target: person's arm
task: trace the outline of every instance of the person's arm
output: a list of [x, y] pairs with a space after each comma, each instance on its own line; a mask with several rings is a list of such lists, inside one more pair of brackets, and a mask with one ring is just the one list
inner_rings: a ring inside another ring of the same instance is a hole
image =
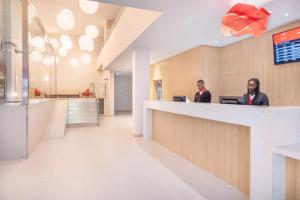
[[263, 102], [263, 106], [269, 106], [269, 100], [267, 96], [268, 95], [264, 95], [262, 100]]
[[197, 102], [197, 93], [196, 93], [194, 98], [194, 102]]
[[211, 103], [211, 93], [208, 91], [206, 91], [203, 95], [203, 103]]
[[207, 99], [207, 103], [211, 103], [211, 99], [212, 97], [210, 92], [208, 90]]

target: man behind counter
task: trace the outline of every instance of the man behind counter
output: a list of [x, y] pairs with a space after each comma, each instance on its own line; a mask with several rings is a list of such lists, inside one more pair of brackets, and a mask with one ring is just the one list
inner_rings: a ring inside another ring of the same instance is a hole
[[199, 91], [195, 94], [194, 102], [211, 103], [211, 93], [205, 88], [205, 84], [203, 80], [199, 80], [198, 82], [197, 80], [197, 86]]

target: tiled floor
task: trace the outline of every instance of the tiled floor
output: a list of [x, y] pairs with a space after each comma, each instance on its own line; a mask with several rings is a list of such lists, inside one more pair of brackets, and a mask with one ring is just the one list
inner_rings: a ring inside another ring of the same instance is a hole
[[[29, 159], [18, 161], [0, 162], [0, 200], [42, 200], [46, 199], [55, 200], [68, 200], [85, 199], [108, 200], [200, 200], [204, 199], [200, 194], [196, 187], [192, 187], [187, 184], [180, 178], [161, 161], [154, 156], [153, 147], [158, 144], [151, 142], [146, 142], [139, 138], [135, 138], [131, 136], [131, 116], [122, 114], [114, 117], [101, 117], [100, 127], [71, 128], [67, 130], [65, 139], [61, 140], [44, 141], [32, 155]], [[155, 149], [157, 153], [161, 155], [166, 150]], [[169, 160], [172, 157], [167, 156]]]

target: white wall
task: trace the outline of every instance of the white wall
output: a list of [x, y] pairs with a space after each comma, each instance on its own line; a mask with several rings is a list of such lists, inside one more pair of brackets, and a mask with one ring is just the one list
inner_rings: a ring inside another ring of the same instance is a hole
[[132, 109], [132, 76], [126, 75], [122, 75], [118, 76], [115, 76], [115, 101], [115, 111], [131, 111]]
[[0, 106], [0, 160], [8, 160], [23, 159], [27, 157], [27, 124], [26, 115], [27, 106], [17, 105], [9, 105], [5, 104]]
[[[74, 90], [84, 92], [82, 91], [86, 90], [91, 82], [94, 82], [98, 89], [101, 82], [101, 78], [100, 74], [96, 69], [96, 59], [102, 45], [101, 38], [95, 39], [95, 47], [94, 51], [90, 52], [86, 51], [82, 51], [79, 47], [78, 42], [79, 37], [75, 36], [71, 36], [74, 47], [68, 51], [68, 56], [64, 57], [59, 56], [59, 61], [57, 69], [57, 83], [58, 91], [67, 91]], [[84, 54], [89, 54], [92, 59], [92, 63], [85, 65], [81, 64], [77, 67], [72, 67], [70, 64], [70, 60], [73, 58], [80, 60], [80, 56]], [[59, 39], [60, 35], [51, 35], [50, 38]]]
[[[49, 100], [31, 100], [28, 109], [28, 155], [30, 155], [40, 143], [43, 139], [45, 135], [48, 131], [48, 127], [52, 114], [55, 103], [55, 99], [51, 99]], [[36, 103], [33, 102], [36, 101]]]

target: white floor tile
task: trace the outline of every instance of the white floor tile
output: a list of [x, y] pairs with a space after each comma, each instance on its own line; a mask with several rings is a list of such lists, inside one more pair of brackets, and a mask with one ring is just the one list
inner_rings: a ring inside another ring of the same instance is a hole
[[138, 139], [133, 137], [131, 131], [131, 119], [130, 115], [122, 115], [114, 117], [100, 117], [100, 127], [68, 128], [65, 139], [59, 140], [51, 140], [43, 141], [39, 146], [27, 160], [4, 162], [0, 162], [0, 199], [3, 200], [71, 200], [88, 200], [92, 199], [99, 200], [200, 200], [204, 199], [198, 192], [184, 182], [152, 155], [143, 148]]

